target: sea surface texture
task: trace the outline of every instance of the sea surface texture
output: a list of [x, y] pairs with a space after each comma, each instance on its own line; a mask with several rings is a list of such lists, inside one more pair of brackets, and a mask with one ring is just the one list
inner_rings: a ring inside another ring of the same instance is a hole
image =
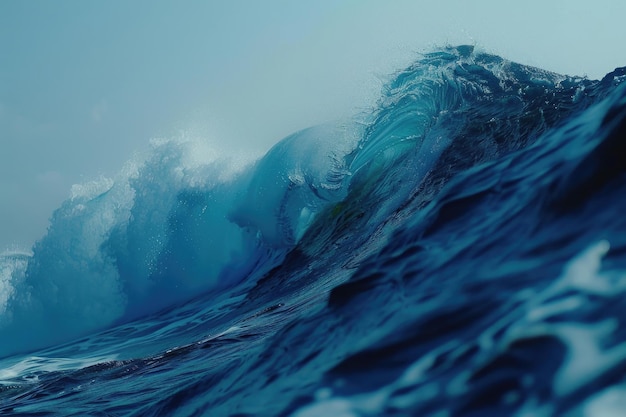
[[130, 163], [116, 176], [74, 186], [70, 198], [52, 214], [48, 233], [27, 252], [0, 255], [0, 416], [234, 416], [349, 417], [385, 416], [482, 417], [618, 417], [626, 413], [626, 68], [617, 69], [598, 81], [560, 75], [461, 46], [435, 50], [391, 77], [372, 109], [352, 118], [302, 130], [278, 142], [264, 157], [246, 164], [223, 158], [204, 158], [196, 143], [181, 140], [155, 141], [146, 160]]

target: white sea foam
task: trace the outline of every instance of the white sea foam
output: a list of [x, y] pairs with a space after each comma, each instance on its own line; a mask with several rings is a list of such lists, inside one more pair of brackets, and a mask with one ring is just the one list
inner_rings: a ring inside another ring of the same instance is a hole
[[6, 361], [0, 362], [0, 385], [11, 385], [35, 382], [39, 381], [38, 374], [72, 370], [80, 369], [101, 363], [115, 360], [115, 356], [106, 356], [75, 358], [66, 358], [46, 357], [30, 356], [13, 363]]
[[104, 328], [112, 323], [150, 313], [207, 291], [215, 291], [236, 285], [254, 268], [266, 268], [263, 263], [274, 262], [304, 234], [320, 209], [345, 196], [344, 181], [348, 171], [341, 164], [346, 153], [354, 147], [358, 136], [350, 121], [306, 130], [283, 140], [256, 163], [244, 157], [231, 158], [204, 142], [183, 138], [179, 140], [155, 140], [144, 161], [131, 160], [115, 178], [102, 178], [72, 186], [71, 195], [53, 215], [48, 232], [34, 247], [31, 261], [16, 264], [3, 259], [0, 270], [0, 355], [57, 343]]

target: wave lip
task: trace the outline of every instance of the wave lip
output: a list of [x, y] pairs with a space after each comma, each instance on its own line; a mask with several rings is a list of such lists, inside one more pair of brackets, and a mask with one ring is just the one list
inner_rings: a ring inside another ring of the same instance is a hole
[[289, 247], [294, 245], [302, 236], [312, 221], [316, 213], [332, 203], [342, 200], [346, 194], [346, 183], [350, 177], [345, 161], [345, 155], [353, 149], [357, 140], [358, 125], [351, 121], [340, 121], [306, 129], [289, 136], [278, 143], [256, 164], [245, 189], [229, 214], [229, 218], [242, 227], [250, 228], [259, 233], [264, 242], [274, 247]]
[[[503, 118], [523, 118], [525, 112], [544, 110], [550, 112], [550, 108], [558, 107], [562, 110], [578, 106], [575, 102], [581, 100], [581, 91], [592, 82], [574, 77], [568, 77], [515, 63], [494, 55], [475, 51], [473, 46], [464, 45], [456, 47], [449, 47], [427, 54], [399, 74], [387, 85], [369, 126], [352, 157], [350, 169], [354, 173], [381, 157], [385, 159], [403, 153], [405, 149], [419, 148], [431, 129], [447, 125], [464, 127], [465, 121], [454, 120], [457, 116], [474, 111], [488, 113], [493, 122]], [[452, 136], [461, 133], [452, 131]], [[517, 140], [523, 139], [522, 135], [518, 135]]]
[[446, 47], [425, 55], [397, 75], [386, 87], [376, 107], [368, 117], [362, 136], [354, 150], [345, 157], [351, 174], [347, 198], [336, 207], [347, 213], [357, 213], [362, 220], [358, 225], [370, 234], [380, 226], [391, 232], [395, 226], [387, 226], [411, 215], [407, 207], [424, 207], [435, 198], [451, 178], [475, 166], [498, 159], [534, 144], [547, 132], [565, 123], [570, 117], [583, 111], [609, 94], [614, 88], [609, 81], [598, 81], [566, 76], [512, 62], [498, 56], [478, 51], [470, 46]]

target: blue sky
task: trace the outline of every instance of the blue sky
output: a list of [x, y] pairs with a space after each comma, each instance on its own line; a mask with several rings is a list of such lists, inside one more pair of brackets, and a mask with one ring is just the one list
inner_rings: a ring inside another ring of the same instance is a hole
[[115, 174], [135, 152], [145, 150], [151, 138], [188, 134], [200, 137], [229, 153], [261, 153], [287, 134], [307, 126], [355, 113], [374, 104], [384, 78], [412, 61], [418, 52], [443, 44], [470, 43], [513, 60], [559, 72], [597, 78], [616, 67], [626, 65], [622, 47], [626, 36], [626, 2], [619, 0], [578, 1], [574, 0], [487, 1], [345, 0], [288, 1], [284, 0], [164, 1], [0, 0], [0, 250], [13, 245], [27, 247], [44, 234], [50, 214], [68, 195], [72, 184]]

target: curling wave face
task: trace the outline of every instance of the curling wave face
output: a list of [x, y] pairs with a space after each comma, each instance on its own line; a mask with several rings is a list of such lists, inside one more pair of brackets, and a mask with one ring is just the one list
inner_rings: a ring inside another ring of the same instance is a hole
[[[350, 119], [304, 130], [281, 141], [259, 160], [238, 168], [220, 157], [198, 162], [193, 144], [177, 141], [155, 142], [151, 155], [142, 164], [131, 164], [117, 177], [74, 187], [72, 196], [53, 214], [48, 232], [33, 248], [32, 254], [4, 254], [0, 259], [0, 341], [0, 355], [56, 344], [149, 314], [204, 294], [219, 294], [229, 291], [264, 293], [257, 281], [275, 267], [284, 270], [297, 255], [322, 260], [330, 244], [350, 255], [350, 272], [365, 259], [385, 247], [390, 236], [409, 219], [422, 218], [422, 210], [437, 200], [444, 220], [448, 202], [471, 197], [471, 192], [460, 189], [452, 198], [440, 193], [454, 176], [547, 139], [544, 134], [608, 96], [624, 79], [618, 72], [598, 81], [563, 76], [517, 64], [493, 55], [474, 51], [472, 47], [464, 46], [429, 53], [391, 80], [372, 112]], [[566, 201], [575, 186], [565, 181], [557, 187], [560, 202]], [[271, 289], [282, 294], [298, 286], [296, 273], [291, 273], [292, 281]]]

